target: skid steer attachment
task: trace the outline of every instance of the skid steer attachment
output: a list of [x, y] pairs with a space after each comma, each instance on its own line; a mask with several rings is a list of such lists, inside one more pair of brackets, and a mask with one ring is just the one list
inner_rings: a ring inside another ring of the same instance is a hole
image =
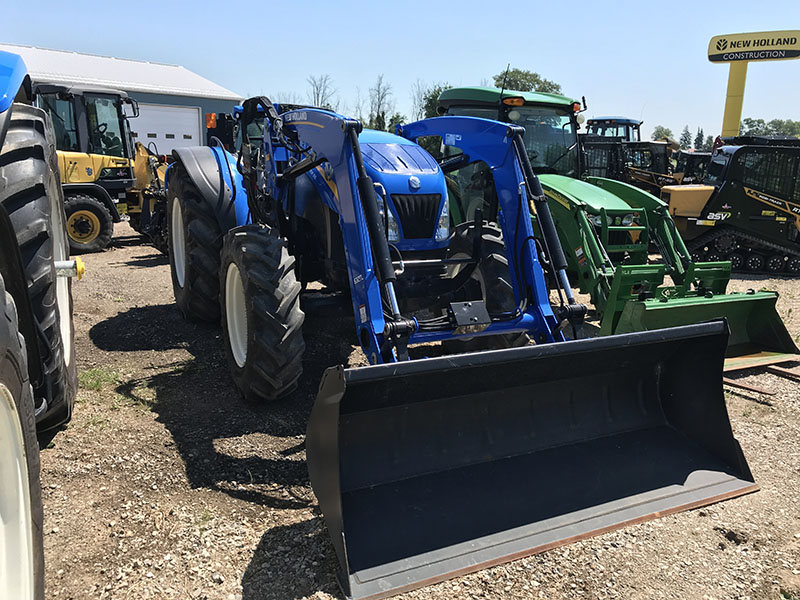
[[731, 429], [722, 392], [721, 365], [728, 337], [725, 321], [622, 335], [354, 369], [333, 368], [325, 373], [307, 431], [307, 459], [309, 472], [344, 574], [341, 584], [349, 598], [380, 598], [544, 550], [626, 525], [748, 493], [757, 487]]

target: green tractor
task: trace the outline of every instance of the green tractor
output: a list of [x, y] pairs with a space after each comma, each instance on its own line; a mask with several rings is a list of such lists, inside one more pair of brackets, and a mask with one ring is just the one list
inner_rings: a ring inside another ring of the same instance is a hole
[[[718, 317], [726, 317], [732, 332], [726, 356], [726, 371], [798, 359], [799, 352], [775, 308], [778, 295], [774, 292], [726, 293], [731, 267], [729, 262], [695, 262], [679, 234], [665, 202], [631, 184], [605, 178], [586, 176], [586, 160], [578, 140], [581, 104], [570, 98], [553, 94], [501, 90], [496, 88], [472, 87], [445, 90], [438, 99], [441, 114], [493, 118], [525, 127], [524, 140], [530, 161], [542, 184], [568, 263], [568, 270], [574, 286], [589, 295], [600, 319], [599, 335], [606, 335], [701, 322]], [[657, 262], [650, 259], [653, 250], [662, 256]]]

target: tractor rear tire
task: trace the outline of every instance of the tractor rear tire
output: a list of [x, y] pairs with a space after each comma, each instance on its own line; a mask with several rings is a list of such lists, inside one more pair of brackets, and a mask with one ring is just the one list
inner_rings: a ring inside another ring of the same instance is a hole
[[[492, 315], [513, 313], [517, 309], [506, 256], [502, 232], [499, 226], [493, 223], [483, 223], [482, 228], [482, 240], [480, 261], [471, 276], [480, 286], [487, 311]], [[502, 349], [527, 345], [530, 339], [525, 332], [492, 336], [481, 336], [469, 339], [447, 341], [448, 350], [455, 352], [467, 352], [491, 349]], [[475, 222], [470, 221], [458, 225], [451, 240], [449, 255], [453, 257], [472, 257]]]
[[180, 164], [176, 164], [174, 173], [170, 178], [167, 205], [168, 242], [173, 291], [177, 306], [186, 320], [218, 322], [220, 317], [219, 279], [220, 253], [222, 246], [222, 232], [211, 206], [205, 201], [185, 170]]
[[14, 104], [8, 133], [0, 155], [0, 201], [8, 213], [16, 234], [27, 282], [28, 294], [39, 334], [37, 340], [27, 340], [30, 345], [38, 342], [44, 380], [35, 382], [34, 397], [46, 399], [47, 407], [38, 425], [40, 432], [57, 427], [71, 420], [77, 386], [77, 369], [73, 350], [74, 345], [73, 307], [70, 278], [57, 277], [53, 261], [66, 260], [69, 256], [65, 222], [65, 211], [52, 132], [48, 119], [42, 110], [22, 104]]
[[35, 424], [33, 392], [29, 381], [25, 341], [18, 328], [18, 318], [13, 298], [5, 289], [4, 281], [0, 275], [0, 504], [3, 508], [3, 525], [0, 529], [0, 547], [14, 555], [15, 568], [9, 570], [0, 581], [0, 596], [4, 598], [24, 598], [44, 600], [43, 508], [40, 480], [40, 456]]
[[70, 250], [71, 254], [77, 254], [97, 252], [104, 250], [109, 244], [113, 235], [113, 219], [107, 207], [98, 199], [92, 195], [81, 193], [71, 193], [66, 196], [65, 207]]
[[288, 396], [295, 390], [302, 371], [302, 359], [305, 347], [302, 332], [304, 314], [300, 307], [301, 285], [295, 274], [295, 259], [288, 251], [286, 240], [272, 227], [256, 225], [247, 225], [231, 230], [224, 238], [220, 275], [224, 338], [230, 371], [236, 387], [247, 400], [255, 402], [279, 400]]

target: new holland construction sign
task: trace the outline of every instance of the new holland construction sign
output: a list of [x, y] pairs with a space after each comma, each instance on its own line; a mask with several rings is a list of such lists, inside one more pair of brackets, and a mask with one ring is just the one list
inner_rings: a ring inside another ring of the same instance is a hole
[[708, 59], [713, 62], [760, 61], [794, 59], [800, 57], [800, 31], [773, 31], [767, 32], [745, 33], [715, 36], [710, 41], [708, 49]]

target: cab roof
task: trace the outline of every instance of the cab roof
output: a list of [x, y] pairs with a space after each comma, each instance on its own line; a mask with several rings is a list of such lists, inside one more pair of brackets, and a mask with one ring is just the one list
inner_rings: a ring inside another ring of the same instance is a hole
[[641, 125], [643, 121], [639, 121], [639, 120], [621, 116], [602, 116], [596, 117], [586, 120], [588, 124], [597, 123], [604, 123], [613, 122], [617, 123], [626, 124]]
[[526, 104], [538, 105], [543, 104], [570, 107], [576, 100], [562, 95], [540, 92], [525, 92], [506, 89], [502, 90], [495, 87], [458, 87], [445, 90], [439, 97], [439, 104], [445, 108], [465, 103], [476, 104], [497, 105], [502, 98], [513, 97], [523, 97]]

